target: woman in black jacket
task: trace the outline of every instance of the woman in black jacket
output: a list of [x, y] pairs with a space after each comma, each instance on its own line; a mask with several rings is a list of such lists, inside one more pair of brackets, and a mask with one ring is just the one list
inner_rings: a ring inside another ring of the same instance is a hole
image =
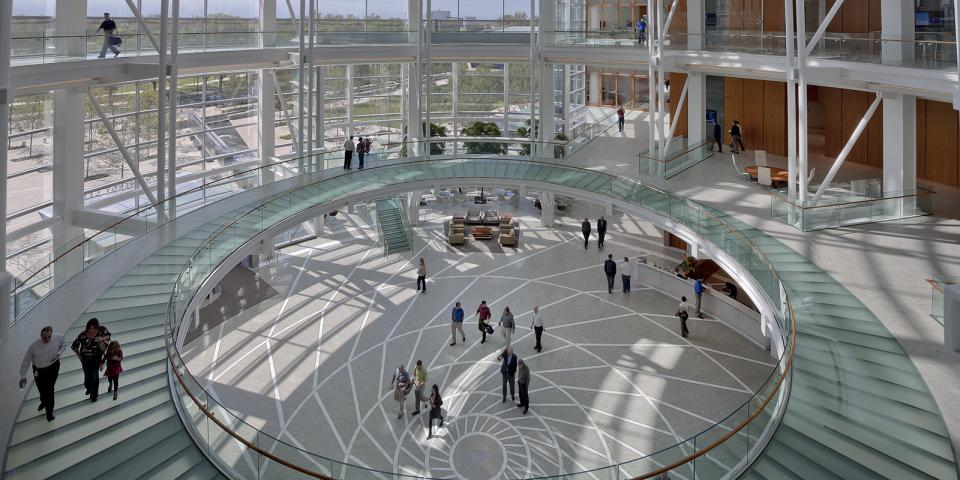
[[441, 408], [443, 404], [438, 385], [434, 384], [432, 387], [432, 392], [429, 399], [430, 407], [428, 425], [428, 439], [432, 437], [432, 431], [433, 421], [435, 418], [440, 420], [439, 427], [443, 428], [443, 420]]

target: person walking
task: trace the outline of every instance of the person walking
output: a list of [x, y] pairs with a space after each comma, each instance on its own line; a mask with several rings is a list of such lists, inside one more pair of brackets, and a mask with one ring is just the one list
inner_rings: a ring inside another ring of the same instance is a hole
[[413, 371], [413, 387], [415, 395], [415, 409], [412, 413], [412, 415], [416, 415], [420, 413], [420, 406], [421, 402], [427, 403], [428, 400], [424, 393], [425, 386], [428, 378], [428, 374], [427, 370], [423, 365], [421, 360], [417, 360], [416, 365]]
[[612, 294], [617, 268], [616, 263], [613, 259], [613, 255], [609, 254], [607, 259], [604, 263], [604, 270], [607, 280], [608, 289], [608, 293]]
[[541, 340], [542, 334], [544, 329], [541, 315], [539, 312], [539, 305], [534, 305], [533, 310], [532, 329], [534, 330], [536, 342], [534, 349], [538, 352], [542, 352]]
[[423, 257], [420, 257], [417, 272], [417, 291], [420, 292], [426, 293], [426, 284], [425, 280], [426, 276], [426, 272], [425, 261]]
[[405, 407], [405, 399], [412, 386], [409, 375], [406, 371], [402, 363], [394, 373], [389, 387], [393, 389], [393, 393], [394, 399], [399, 403], [398, 414], [398, 419], [403, 418]]
[[86, 328], [76, 339], [70, 347], [80, 359], [84, 375], [84, 384], [86, 392], [92, 403], [98, 400], [99, 378], [98, 374], [100, 362], [110, 342], [110, 333], [105, 327], [100, 325], [97, 318], [91, 318], [86, 324]]
[[429, 399], [430, 411], [429, 409], [428, 430], [428, 439], [432, 437], [433, 419], [439, 419], [439, 424], [438, 428], [443, 428], [443, 424], [444, 420], [442, 414], [442, 408], [443, 402], [440, 394], [438, 385], [434, 384], [432, 387], [432, 392]]
[[363, 137], [358, 137], [356, 146], [356, 150], [358, 159], [358, 169], [364, 169], [365, 143]]
[[67, 347], [63, 336], [54, 334], [52, 327], [46, 326], [41, 329], [40, 338], [36, 340], [29, 346], [21, 364], [19, 386], [22, 390], [27, 384], [27, 371], [32, 367], [35, 383], [39, 394], [40, 404], [37, 410], [41, 411], [45, 410], [47, 422], [55, 419], [53, 412], [55, 404], [54, 398], [55, 394], [55, 385], [58, 378], [60, 366], [60, 357]]
[[122, 367], [121, 363], [123, 358], [123, 353], [118, 341], [112, 341], [100, 362], [100, 370], [106, 369], [104, 376], [108, 379], [108, 393], [113, 391], [113, 400], [117, 401], [119, 382], [119, 377], [122, 371]]
[[718, 153], [722, 153], [722, 146], [723, 142], [722, 137], [722, 129], [719, 122], [714, 122], [713, 131], [713, 143], [718, 147]]
[[638, 46], [643, 46], [646, 42], [646, 29], [647, 25], [646, 18], [642, 17], [637, 23], [638, 41]]
[[631, 285], [632, 265], [631, 265], [628, 257], [624, 257], [622, 262], [620, 262], [619, 269], [621, 275], [622, 287], [623, 293], [630, 293]]
[[585, 218], [581, 225], [581, 229], [584, 239], [584, 249], [587, 249], [588, 245], [589, 238], [591, 233], [591, 225], [588, 219], [589, 218]]
[[687, 320], [689, 317], [689, 311], [692, 307], [687, 302], [686, 296], [681, 296], [681, 301], [675, 315], [680, 318], [681, 324], [681, 335], [683, 338], [687, 338], [689, 334], [689, 331], [687, 327]]
[[604, 244], [605, 237], [607, 229], [607, 222], [602, 215], [597, 221], [598, 241], [598, 248], [602, 249]]
[[102, 31], [104, 35], [103, 43], [98, 58], [105, 58], [108, 49], [113, 52], [116, 58], [121, 53], [119, 48], [117, 47], [118, 41], [113, 39], [117, 37], [117, 27], [115, 22], [110, 17], [110, 13], [103, 13], [103, 20], [96, 31], [93, 33], [96, 34]]
[[492, 315], [490, 310], [487, 305], [485, 300], [482, 300], [476, 312], [479, 320], [478, 323], [478, 328], [481, 332], [482, 336], [481, 344], [485, 343], [489, 325], [489, 321]]
[[502, 377], [502, 403], [506, 402], [507, 385], [509, 384], [509, 388], [511, 397], [511, 401], [515, 401], [515, 389], [514, 380], [518, 365], [518, 357], [514, 354], [511, 346], [507, 346], [505, 350], [496, 359], [501, 362], [500, 372]]
[[515, 324], [514, 317], [509, 307], [505, 307], [500, 320], [498, 323], [503, 337], [507, 346], [510, 346], [513, 332], [514, 334]]
[[698, 278], [694, 280], [693, 288], [695, 301], [696, 313], [698, 317], [702, 319], [703, 317], [701, 308], [702, 296], [704, 292], [704, 287], [701, 279]]
[[351, 166], [352, 158], [355, 147], [352, 136], [351, 136], [345, 140], [343, 145], [344, 151], [344, 164], [343, 166], [344, 170], [350, 170]]
[[617, 110], [618, 122], [618, 126], [619, 132], [623, 132], [625, 121], [625, 111], [622, 105], [619, 105]]
[[457, 333], [459, 332], [463, 342], [465, 343], [465, 336], [463, 328], [464, 315], [464, 311], [461, 306], [461, 302], [456, 302], [451, 314], [451, 319], [452, 321], [451, 326], [452, 342], [449, 346], [455, 346], [456, 344]]
[[742, 151], [745, 151], [746, 149], [743, 144], [742, 139], [742, 130], [739, 121], [734, 120], [730, 132], [732, 139], [730, 146], [733, 151], [733, 153], [738, 154]]
[[517, 380], [520, 402], [516, 406], [524, 408], [523, 414], [527, 414], [529, 407], [529, 393], [530, 371], [525, 361], [521, 359], [518, 362], [518, 371]]

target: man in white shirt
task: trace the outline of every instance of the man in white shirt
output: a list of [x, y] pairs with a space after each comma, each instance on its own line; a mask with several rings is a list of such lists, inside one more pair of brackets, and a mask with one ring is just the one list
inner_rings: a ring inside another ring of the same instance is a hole
[[535, 305], [533, 308], [533, 314], [532, 327], [534, 331], [536, 340], [535, 350], [542, 352], [541, 339], [542, 333], [544, 328], [543, 326], [542, 317], [539, 311], [539, 305]]
[[624, 293], [630, 293], [631, 286], [630, 279], [631, 281], [632, 270], [633, 270], [628, 257], [624, 257], [618, 268], [621, 273], [622, 289]]
[[32, 365], [36, 384], [41, 402], [38, 411], [46, 409], [46, 417], [48, 421], [54, 420], [53, 410], [55, 385], [58, 377], [60, 365], [59, 358], [66, 348], [66, 344], [63, 335], [54, 335], [52, 327], [48, 326], [42, 328], [40, 338], [30, 345], [21, 364], [19, 387], [24, 388], [27, 383], [27, 371]]
[[348, 137], [343, 144], [344, 152], [344, 170], [350, 170], [353, 153], [355, 147], [352, 136]]

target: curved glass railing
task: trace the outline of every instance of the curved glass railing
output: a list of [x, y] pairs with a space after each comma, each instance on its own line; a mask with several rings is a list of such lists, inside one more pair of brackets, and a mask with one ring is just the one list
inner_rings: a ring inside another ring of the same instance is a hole
[[194, 297], [206, 280], [230, 254], [264, 230], [317, 205], [353, 194], [409, 183], [428, 182], [448, 178], [508, 179], [567, 186], [647, 208], [701, 235], [746, 270], [774, 305], [783, 305], [785, 314], [775, 316], [778, 335], [773, 342], [776, 351], [782, 352], [772, 373], [752, 396], [718, 423], [671, 446], [634, 460], [586, 472], [563, 475], [565, 479], [594, 478], [651, 478], [666, 472], [685, 478], [718, 478], [744, 470], [765, 445], [775, 429], [785, 407], [795, 344], [795, 316], [778, 274], [758, 246], [721, 213], [672, 194], [624, 178], [550, 162], [496, 158], [411, 160], [367, 169], [362, 172], [333, 175], [274, 196], [250, 208], [233, 213], [185, 263], [171, 293], [164, 329], [168, 357], [173, 375], [174, 398], [184, 420], [205, 453], [236, 478], [277, 478], [292, 475], [305, 478], [408, 478], [392, 472], [381, 472], [340, 462], [297, 447], [253, 427], [204, 390], [203, 386], [190, 372], [176, 347], [181, 327], [191, 314]]
[[[320, 150], [307, 159], [299, 158], [274, 159], [268, 164], [236, 171], [181, 192], [169, 199], [132, 210], [119, 220], [86, 230], [80, 235], [53, 247], [52, 251], [29, 266], [18, 275], [11, 296], [11, 323], [16, 322], [44, 297], [107, 254], [134, 238], [150, 231], [181, 215], [222, 200], [240, 192], [305, 173], [341, 167], [343, 159], [343, 150]], [[496, 154], [528, 158], [539, 151], [552, 154], [557, 159], [565, 159], [598, 135], [599, 129], [588, 129], [571, 140], [540, 141], [514, 137], [436, 137], [418, 142], [422, 151], [429, 151], [435, 155], [449, 155], [468, 156], [475, 154]], [[371, 166], [404, 158], [415, 149], [414, 142], [378, 143], [379, 147], [367, 154], [365, 162]], [[353, 165], [359, 166], [356, 157]]]

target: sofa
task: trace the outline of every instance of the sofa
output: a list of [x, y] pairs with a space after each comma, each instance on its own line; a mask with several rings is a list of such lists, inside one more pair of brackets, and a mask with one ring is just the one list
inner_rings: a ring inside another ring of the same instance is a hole
[[484, 225], [490, 225], [497, 226], [500, 224], [500, 220], [497, 210], [488, 210], [484, 212], [482, 223]]
[[463, 245], [465, 242], [465, 238], [464, 227], [451, 224], [448, 230], [447, 235], [447, 240], [449, 245]]
[[483, 217], [479, 209], [472, 209], [467, 212], [465, 219], [465, 224], [470, 225], [479, 225], [483, 224]]
[[518, 226], [514, 223], [508, 223], [510, 224], [500, 226], [499, 237], [499, 242], [501, 246], [509, 246], [516, 247], [518, 239]]

